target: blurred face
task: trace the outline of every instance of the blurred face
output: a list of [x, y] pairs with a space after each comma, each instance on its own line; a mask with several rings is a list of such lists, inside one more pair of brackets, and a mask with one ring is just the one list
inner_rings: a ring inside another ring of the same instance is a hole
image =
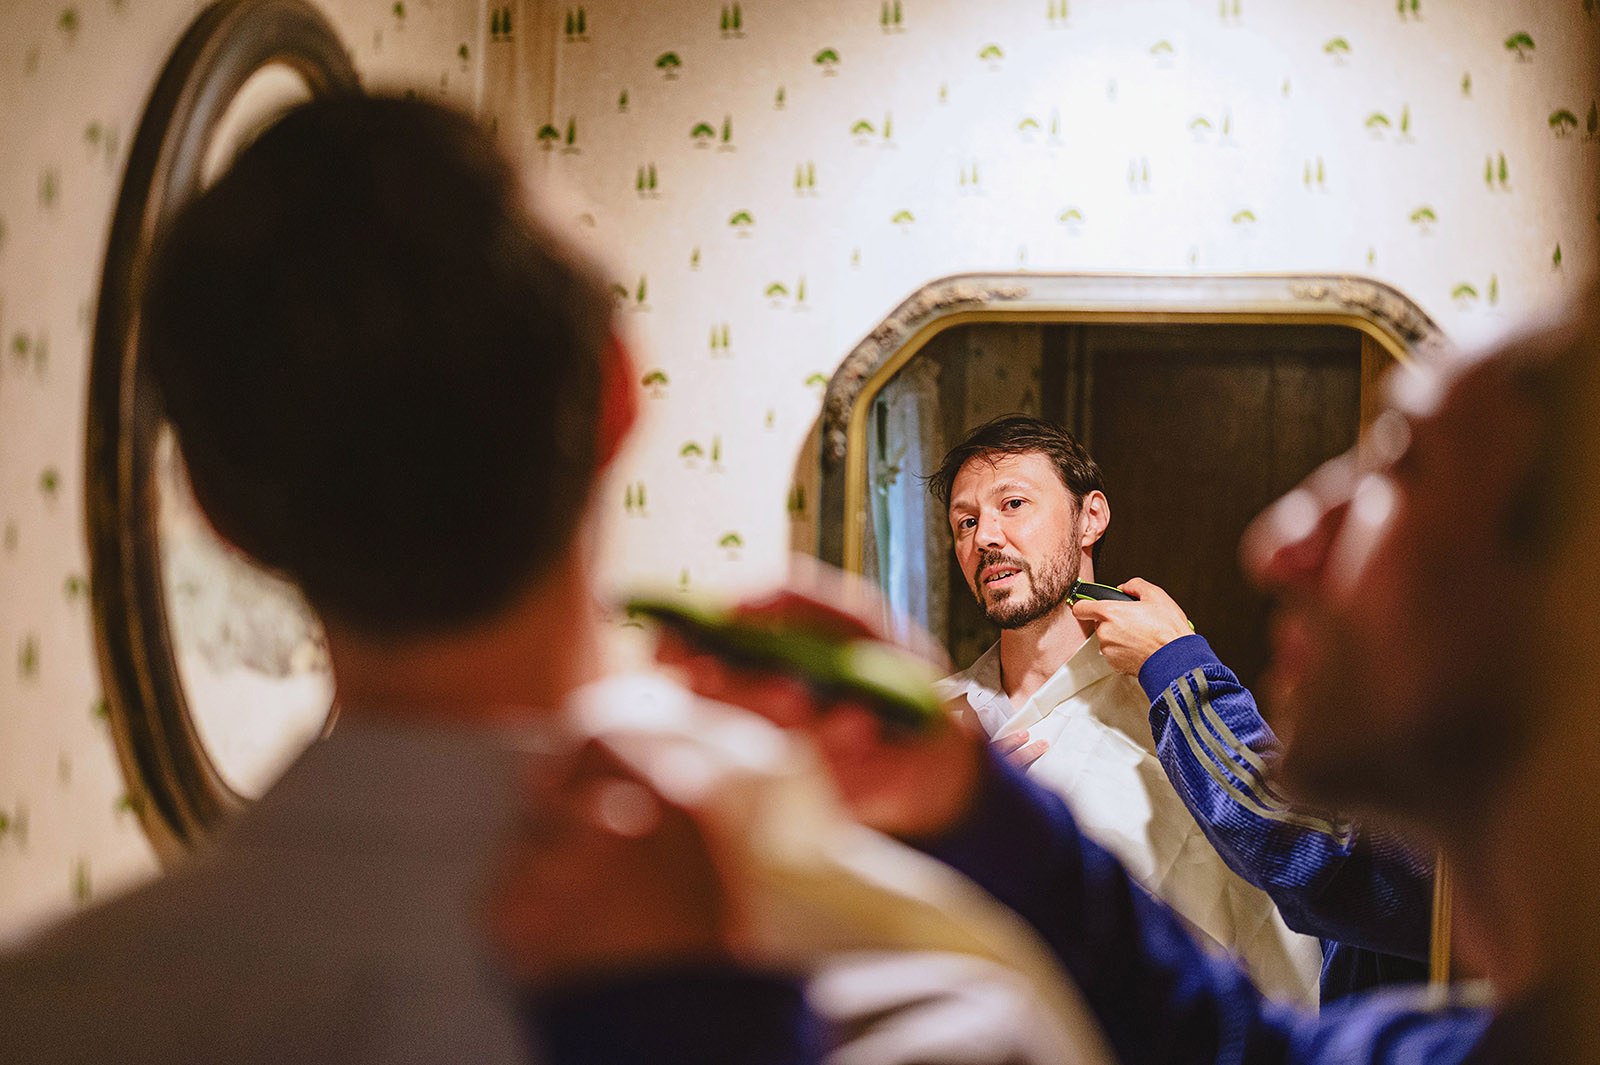
[[1522, 717], [1515, 708], [1514, 648], [1531, 572], [1504, 531], [1536, 448], [1537, 418], [1511, 386], [1504, 362], [1491, 357], [1458, 367], [1447, 376], [1419, 369], [1391, 378], [1391, 402], [1355, 451], [1332, 461], [1257, 518], [1241, 546], [1245, 567], [1256, 582], [1277, 597], [1272, 660], [1264, 689], [1287, 741], [1281, 769], [1284, 784], [1303, 798], [1345, 808], [1427, 816], [1476, 792], [1516, 746]]
[[989, 620], [1002, 628], [1020, 628], [1047, 616], [1064, 603], [1082, 564], [1083, 511], [1047, 457], [1034, 451], [1017, 455], [979, 456], [963, 464], [952, 485], [949, 515], [956, 557], [968, 584]]

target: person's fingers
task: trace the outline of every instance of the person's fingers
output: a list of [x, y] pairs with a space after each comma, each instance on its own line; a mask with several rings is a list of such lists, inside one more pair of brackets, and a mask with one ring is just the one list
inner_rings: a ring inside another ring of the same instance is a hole
[[1142, 600], [1154, 594], [1164, 594], [1163, 589], [1149, 581], [1139, 577], [1133, 577], [1118, 586], [1119, 590], [1132, 595], [1137, 599]]
[[1049, 750], [1049, 743], [1044, 740], [1038, 740], [1024, 745], [1005, 757], [1013, 768], [1024, 771]]
[[1028, 742], [1029, 734], [1024, 730], [1006, 735], [992, 741], [990, 745], [994, 752], [1001, 757], [1006, 757], [1017, 751]]
[[1110, 615], [1113, 604], [1109, 601], [1084, 599], [1072, 604], [1072, 613], [1078, 620], [1097, 623], [1105, 621]]

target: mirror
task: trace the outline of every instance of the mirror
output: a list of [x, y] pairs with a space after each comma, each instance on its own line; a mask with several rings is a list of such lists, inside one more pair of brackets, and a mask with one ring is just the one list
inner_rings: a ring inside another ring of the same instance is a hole
[[154, 86], [131, 150], [111, 229], [97, 307], [91, 364], [86, 465], [86, 502], [97, 653], [109, 717], [134, 807], [160, 855], [169, 858], [198, 843], [265, 786], [328, 723], [332, 690], [320, 629], [303, 602], [280, 582], [248, 565], [215, 537], [196, 508], [139, 353], [138, 298], [152, 238], [177, 209], [223, 170], [238, 152], [289, 107], [313, 96], [360, 90], [350, 59], [323, 15], [302, 0], [221, 0], [201, 12], [180, 40]]

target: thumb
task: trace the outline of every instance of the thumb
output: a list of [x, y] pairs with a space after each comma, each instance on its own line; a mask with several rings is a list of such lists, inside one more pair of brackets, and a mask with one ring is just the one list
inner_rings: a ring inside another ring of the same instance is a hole
[[1099, 623], [1105, 621], [1109, 616], [1108, 608], [1103, 601], [1085, 599], [1072, 604], [1072, 611], [1075, 617], [1080, 621]]

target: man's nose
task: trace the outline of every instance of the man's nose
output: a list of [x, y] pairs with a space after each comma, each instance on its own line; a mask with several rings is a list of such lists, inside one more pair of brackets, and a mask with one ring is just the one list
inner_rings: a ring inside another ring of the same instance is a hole
[[1254, 584], [1266, 591], [1283, 591], [1305, 586], [1322, 576], [1329, 553], [1348, 512], [1355, 471], [1352, 457], [1342, 455], [1311, 475], [1306, 481], [1263, 511], [1247, 528], [1239, 546], [1242, 566]]
[[979, 515], [976, 534], [978, 543], [984, 546], [1001, 546], [1005, 541], [1004, 531], [998, 514], [993, 512], [984, 512]]

